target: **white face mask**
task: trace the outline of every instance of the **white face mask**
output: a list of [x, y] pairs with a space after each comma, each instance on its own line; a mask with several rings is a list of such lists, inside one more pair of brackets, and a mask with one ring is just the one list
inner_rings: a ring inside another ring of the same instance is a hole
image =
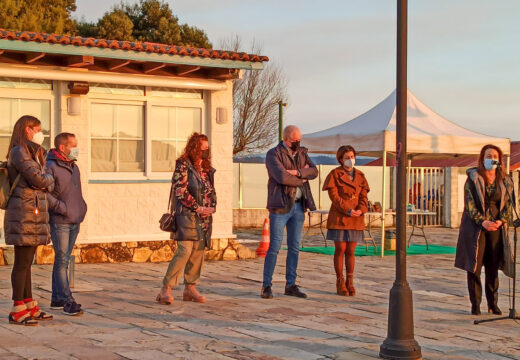
[[67, 155], [68, 159], [72, 161], [77, 160], [77, 159], [79, 155], [79, 148], [77, 147], [75, 147], [70, 149], [70, 153]]
[[344, 166], [347, 168], [353, 168], [355, 165], [355, 158], [351, 159], [346, 159], [344, 162]]
[[33, 136], [32, 142], [33, 142], [41, 146], [44, 141], [44, 136], [42, 132], [41, 131], [36, 133]]
[[[497, 168], [497, 165], [495, 160], [491, 159], [484, 159], [484, 168], [489, 171]], [[495, 163], [493, 162], [495, 161]]]

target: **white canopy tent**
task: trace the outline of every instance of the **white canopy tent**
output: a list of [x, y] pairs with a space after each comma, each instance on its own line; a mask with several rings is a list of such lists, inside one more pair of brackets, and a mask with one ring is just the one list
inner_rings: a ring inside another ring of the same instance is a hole
[[[340, 125], [325, 130], [303, 135], [301, 143], [312, 152], [327, 153], [335, 153], [340, 146], [349, 144], [354, 147], [359, 155], [376, 156], [382, 156], [383, 164], [382, 235], [382, 241], [381, 252], [383, 256], [384, 241], [386, 198], [386, 178], [385, 173], [387, 154], [395, 154], [396, 148], [396, 91], [394, 90], [386, 99], [365, 113]], [[507, 168], [509, 168], [510, 140], [506, 138], [492, 137], [469, 130], [454, 123], [437, 114], [418, 99], [408, 89], [407, 96], [407, 150], [409, 158], [444, 158], [454, 156], [474, 155], [479, 154], [481, 148], [487, 144], [494, 144], [500, 147], [506, 156]]]

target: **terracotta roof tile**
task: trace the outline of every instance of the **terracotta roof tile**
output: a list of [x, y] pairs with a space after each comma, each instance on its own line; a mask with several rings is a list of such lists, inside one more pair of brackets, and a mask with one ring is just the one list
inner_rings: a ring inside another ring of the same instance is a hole
[[237, 60], [253, 62], [264, 62], [269, 61], [268, 57], [254, 54], [240, 53], [229, 51], [221, 51], [217, 50], [173, 45], [161, 44], [146, 42], [133, 42], [90, 38], [86, 38], [78, 36], [71, 37], [67, 35], [28, 32], [24, 31], [20, 32], [11, 31], [0, 29], [0, 39], [15, 40], [29, 42], [40, 42], [45, 43], [92, 47], [129, 50], [152, 53], [164, 53], [176, 55], [228, 60], [229, 59], [237, 61]]

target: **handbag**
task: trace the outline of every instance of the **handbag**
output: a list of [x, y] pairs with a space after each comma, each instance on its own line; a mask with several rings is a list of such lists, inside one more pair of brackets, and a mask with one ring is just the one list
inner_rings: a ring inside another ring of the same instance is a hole
[[168, 212], [163, 214], [160, 219], [159, 221], [160, 225], [160, 229], [167, 232], [176, 232], [176, 219], [175, 212], [173, 208], [174, 204], [173, 199], [173, 184], [171, 187], [169, 200], [168, 205]]

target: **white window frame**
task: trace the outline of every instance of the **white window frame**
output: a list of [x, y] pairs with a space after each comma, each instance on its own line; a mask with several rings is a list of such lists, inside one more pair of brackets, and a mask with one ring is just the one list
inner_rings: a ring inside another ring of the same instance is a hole
[[[89, 180], [113, 181], [122, 180], [133, 180], [137, 181], [156, 180], [163, 180], [167, 181], [171, 180], [172, 172], [152, 172], [152, 147], [150, 115], [153, 106], [196, 108], [200, 109], [201, 117], [201, 131], [207, 135], [208, 132], [206, 107], [207, 107], [206, 97], [209, 93], [204, 90], [202, 99], [186, 99], [155, 97], [146, 95], [151, 93], [151, 87], [145, 87], [145, 96], [136, 95], [96, 94], [88, 93], [89, 141], [88, 153], [89, 163]], [[91, 152], [91, 129], [92, 125], [91, 114], [91, 103], [103, 103], [115, 105], [119, 104], [124, 105], [142, 105], [144, 108], [144, 131], [145, 153], [145, 172], [91, 172], [92, 163]]]
[[[6, 88], [0, 87], [0, 98], [12, 99], [35, 100], [46, 100], [50, 101], [49, 135], [50, 139], [50, 143], [51, 149], [53, 146], [53, 141], [56, 134], [56, 127], [55, 118], [57, 110], [55, 106], [56, 93], [57, 89], [56, 82], [53, 82], [52, 89], [26, 89]], [[5, 154], [0, 154], [0, 159], [4, 160]]]
[[[201, 132], [207, 134], [206, 117], [204, 109], [204, 103], [203, 99], [170, 99], [166, 101], [162, 98], [152, 98], [147, 103], [147, 117], [151, 112], [153, 106], [162, 107], [185, 108], [191, 108], [200, 109], [201, 119]], [[147, 177], [150, 179], [171, 179], [172, 172], [157, 172], [152, 171], [152, 136], [146, 136], [146, 150], [147, 148], [145, 165]], [[151, 122], [146, 120], [146, 134], [151, 134]]]

